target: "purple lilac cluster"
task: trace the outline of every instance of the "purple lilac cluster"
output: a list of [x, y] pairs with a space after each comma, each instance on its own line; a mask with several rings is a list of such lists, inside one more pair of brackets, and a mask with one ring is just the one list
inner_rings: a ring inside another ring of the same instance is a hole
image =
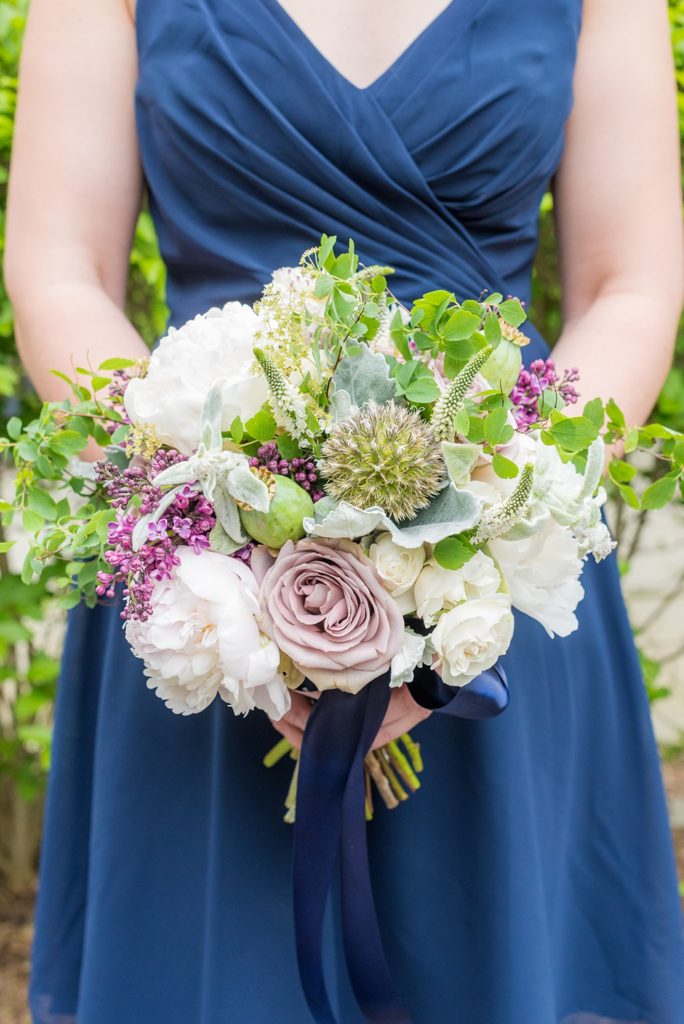
[[304, 457], [296, 457], [290, 460], [283, 457], [278, 450], [275, 442], [269, 442], [258, 449], [257, 456], [250, 458], [250, 466], [264, 468], [276, 475], [288, 476], [311, 495], [312, 500], [316, 502], [324, 497], [324, 491], [321, 489], [315, 462], [312, 456]]
[[[163, 516], [148, 527], [148, 539], [134, 552], [132, 542], [133, 532], [140, 518], [155, 511], [162, 497], [162, 491], [151, 483], [148, 474], [153, 477], [164, 468], [184, 459], [178, 452], [160, 451], [153, 459], [147, 472], [142, 466], [132, 466], [122, 471], [107, 463], [98, 464], [97, 475], [117, 512], [116, 520], [109, 525], [108, 543], [112, 546], [107, 556], [112, 571], [98, 573], [97, 596], [113, 598], [117, 583], [123, 583], [127, 602], [121, 618], [146, 620], [152, 611], [151, 598], [155, 583], [172, 577], [175, 566], [180, 563], [175, 550], [181, 545], [191, 546], [197, 555], [210, 546], [208, 536], [216, 523], [212, 506], [201, 493], [188, 484], [181, 489]], [[127, 511], [132, 497], [137, 497], [140, 503], [134, 511]]]
[[519, 431], [525, 432], [540, 419], [539, 399], [544, 391], [551, 390], [557, 393], [565, 404], [575, 404], [580, 396], [574, 386], [579, 379], [579, 371], [575, 368], [569, 369], [560, 377], [552, 360], [537, 359], [530, 364], [529, 368], [521, 370], [516, 384], [510, 394], [510, 398], [514, 405], [513, 414]]

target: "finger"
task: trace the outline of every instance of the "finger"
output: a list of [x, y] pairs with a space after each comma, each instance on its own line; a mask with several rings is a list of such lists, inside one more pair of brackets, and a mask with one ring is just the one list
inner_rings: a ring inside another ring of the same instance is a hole
[[301, 747], [303, 739], [303, 730], [291, 724], [284, 719], [271, 723], [277, 731], [288, 740], [292, 746], [299, 750]]

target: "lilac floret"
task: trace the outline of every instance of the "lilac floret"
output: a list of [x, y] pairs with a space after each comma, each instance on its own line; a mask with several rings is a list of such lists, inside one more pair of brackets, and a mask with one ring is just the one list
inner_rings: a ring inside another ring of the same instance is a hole
[[509, 396], [514, 406], [513, 413], [519, 431], [526, 432], [541, 419], [539, 404], [539, 399], [545, 391], [551, 390], [557, 393], [566, 404], [575, 404], [580, 396], [574, 386], [579, 379], [579, 371], [575, 368], [566, 370], [560, 378], [552, 359], [539, 359], [532, 362], [529, 367], [521, 370], [516, 383]]
[[[179, 560], [175, 550], [182, 545], [191, 546], [197, 555], [210, 546], [208, 536], [216, 523], [212, 506], [200, 491], [188, 484], [179, 491], [163, 517], [148, 524], [148, 537], [138, 551], [133, 551], [132, 540], [133, 532], [141, 517], [155, 512], [164, 493], [152, 484], [149, 479], [169, 466], [184, 460], [184, 456], [172, 450], [159, 450], [147, 468], [136, 466], [121, 470], [110, 464], [98, 463], [97, 479], [104, 487], [117, 514], [116, 518], [109, 526], [108, 543], [112, 548], [106, 553], [111, 570], [98, 573], [97, 594], [102, 597], [114, 598], [116, 584], [123, 584], [126, 606], [122, 614], [123, 619], [147, 619], [152, 612], [151, 599], [155, 583], [172, 577]], [[133, 511], [128, 509], [134, 496], [139, 503]]]

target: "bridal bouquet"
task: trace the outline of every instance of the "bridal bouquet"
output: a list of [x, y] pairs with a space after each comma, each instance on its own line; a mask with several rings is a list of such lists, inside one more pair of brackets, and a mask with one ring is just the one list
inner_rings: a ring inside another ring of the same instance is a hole
[[[512, 642], [515, 609], [537, 619], [552, 637], [576, 630], [583, 562], [607, 556], [614, 545], [602, 518], [604, 441], [625, 440], [627, 449], [658, 446], [667, 471], [640, 499], [631, 484], [635, 468], [615, 458], [610, 472], [629, 504], [664, 504], [680, 481], [683, 440], [659, 425], [628, 431], [617, 405], [593, 399], [577, 414], [576, 370], [559, 373], [549, 359], [523, 366], [525, 312], [520, 301], [497, 294], [459, 302], [447, 289], [429, 292], [404, 309], [386, 283], [392, 268], [360, 265], [353, 246], [336, 255], [334, 238], [323, 236], [320, 245], [304, 254], [298, 267], [277, 269], [254, 307], [230, 301], [169, 332], [144, 363], [112, 358], [96, 369], [78, 368], [71, 401], [47, 404], [33, 423], [11, 420], [1, 446], [13, 453], [17, 471], [16, 498], [2, 507], [6, 520], [19, 513], [30, 538], [24, 580], [50, 570], [66, 604], [112, 599], [121, 585], [125, 638], [143, 663], [148, 686], [177, 714], [200, 713], [218, 696], [240, 715], [258, 708], [276, 720], [288, 711], [294, 688], [356, 692], [385, 672], [391, 688], [410, 684], [418, 669], [429, 664], [454, 693], [495, 665]], [[78, 458], [92, 437], [104, 450], [100, 462], [87, 463]]]

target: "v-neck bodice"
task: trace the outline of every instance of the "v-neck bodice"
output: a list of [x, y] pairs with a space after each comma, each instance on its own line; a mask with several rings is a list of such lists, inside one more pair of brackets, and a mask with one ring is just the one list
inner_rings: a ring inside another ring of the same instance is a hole
[[389, 262], [398, 269], [393, 286], [404, 300], [437, 285], [450, 285], [456, 292], [478, 294], [485, 288], [504, 288], [526, 298], [536, 242], [539, 201], [561, 157], [564, 127], [572, 102], [572, 79], [582, 0], [518, 0], [513, 18], [503, 0], [455, 0], [439, 13], [368, 88], [357, 88], [323, 56], [277, 0], [182, 0], [138, 0], [139, 77], [136, 100], [141, 154], [162, 251], [169, 270], [169, 298], [173, 323], [231, 297], [252, 302], [274, 266], [291, 263], [324, 232], [355, 238], [362, 260]]
[[[303, 48], [308, 51], [313, 61], [318, 63], [327, 73], [340, 78], [351, 88], [361, 92], [373, 92], [382, 87], [384, 80], [388, 78], [406, 62], [412, 59], [414, 52], [429, 45], [433, 36], [441, 30], [452, 7], [461, 0], [452, 0], [444, 6], [421, 27], [414, 34], [385, 67], [375, 74], [366, 85], [355, 84], [346, 72], [325, 55], [321, 48], [309, 35], [305, 28], [284, 6], [281, 0], [263, 0], [275, 13], [279, 13], [285, 26], [300, 40]], [[348, 25], [349, 31], [353, 27]]]

